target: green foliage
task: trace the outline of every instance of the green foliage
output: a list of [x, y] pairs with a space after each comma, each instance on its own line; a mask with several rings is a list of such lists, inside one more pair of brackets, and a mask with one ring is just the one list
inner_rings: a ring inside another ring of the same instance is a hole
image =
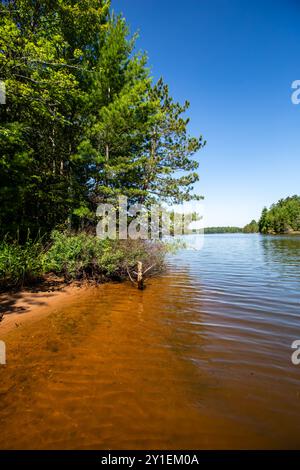
[[263, 209], [259, 223], [259, 232], [266, 234], [278, 234], [298, 232], [300, 231], [300, 196], [295, 195], [284, 199], [280, 199], [277, 203], [272, 205], [269, 210], [266, 208]]
[[259, 226], [257, 222], [253, 219], [252, 221], [243, 228], [243, 232], [246, 233], [258, 233], [259, 231]]
[[7, 104], [0, 107], [0, 226], [4, 234], [8, 231], [15, 236], [19, 230], [21, 238], [25, 236], [29, 227], [32, 233], [41, 231], [49, 232], [53, 227], [67, 222], [86, 193], [83, 183], [83, 168], [81, 164], [72, 165], [72, 157], [76, 152], [82, 137], [85, 115], [85, 100], [88, 95], [87, 76], [94, 66], [94, 53], [99, 50], [102, 31], [108, 20], [108, 2], [95, 0], [38, 2], [32, 0], [8, 1], [0, 3], [1, 22], [0, 27], [0, 78], [6, 82]]
[[[182, 106], [171, 99], [167, 86], [161, 80], [154, 85], [146, 64], [146, 57], [134, 52], [135, 36], [131, 38], [125, 19], [110, 14], [110, 2], [106, 0], [58, 0], [43, 2], [28, 0], [9, 0], [0, 2], [0, 78], [6, 82], [7, 104], [0, 106], [0, 236], [8, 232], [14, 237], [18, 232], [24, 241], [29, 228], [32, 233], [49, 233], [55, 228], [82, 228], [95, 222], [95, 210], [99, 202], [114, 201], [118, 194], [126, 194], [131, 202], [147, 202], [156, 198], [177, 202], [197, 197], [191, 193], [193, 184], [198, 178], [197, 170], [198, 164], [192, 157], [205, 143], [202, 138], [189, 137], [187, 131], [188, 119], [182, 116], [188, 108], [188, 102]], [[185, 172], [180, 177], [179, 170]]]

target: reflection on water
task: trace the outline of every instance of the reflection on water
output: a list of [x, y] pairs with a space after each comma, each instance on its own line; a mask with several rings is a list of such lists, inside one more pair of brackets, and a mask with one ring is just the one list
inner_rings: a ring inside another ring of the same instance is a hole
[[300, 294], [300, 237], [264, 237], [252, 235], [211, 235], [206, 237], [203, 251], [185, 250], [170, 258], [168, 273], [160, 278], [151, 280], [146, 290], [140, 293], [129, 285], [107, 285], [89, 289], [48, 317], [15, 331], [7, 337], [8, 365], [0, 370], [0, 417], [1, 423], [0, 448], [206, 448], [300, 448], [300, 368], [291, 364], [291, 342], [300, 338], [299, 312]]
[[263, 250], [266, 261], [271, 266], [275, 265], [275, 269], [278, 267], [284, 269], [288, 268], [290, 266], [295, 266], [295, 272], [299, 271], [300, 255], [299, 245], [300, 243], [300, 237], [298, 236], [293, 237], [281, 236], [269, 236], [267, 237], [260, 237]]

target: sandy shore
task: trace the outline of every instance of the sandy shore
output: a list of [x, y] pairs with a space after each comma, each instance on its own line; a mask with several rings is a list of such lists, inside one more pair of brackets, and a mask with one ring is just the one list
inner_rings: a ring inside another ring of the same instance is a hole
[[68, 303], [86, 287], [85, 285], [75, 284], [67, 285], [58, 279], [54, 286], [46, 284], [37, 286], [33, 289], [24, 289], [19, 291], [0, 293], [0, 314], [3, 318], [0, 322], [0, 338], [12, 330], [20, 327], [26, 322], [33, 322], [47, 316], [59, 307], [61, 307]]

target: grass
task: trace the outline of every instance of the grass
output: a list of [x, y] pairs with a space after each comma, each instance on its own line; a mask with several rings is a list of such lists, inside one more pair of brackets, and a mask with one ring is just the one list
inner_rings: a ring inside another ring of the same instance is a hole
[[12, 242], [4, 241], [0, 242], [0, 283], [1, 287], [10, 286], [17, 286], [32, 283], [41, 277], [43, 273], [42, 258], [43, 248], [40, 242], [27, 241], [25, 244], [21, 245], [16, 241]]

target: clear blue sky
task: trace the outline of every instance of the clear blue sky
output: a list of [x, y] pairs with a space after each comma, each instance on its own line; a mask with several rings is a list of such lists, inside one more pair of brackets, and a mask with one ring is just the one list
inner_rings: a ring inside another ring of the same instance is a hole
[[139, 30], [140, 36], [136, 47], [147, 52], [154, 79], [161, 77], [169, 84], [172, 95], [179, 101], [189, 99], [191, 106], [189, 114], [191, 118], [190, 133], [202, 134], [207, 141], [207, 146], [198, 153], [200, 182], [196, 186], [197, 192], [205, 196], [205, 226], [218, 225], [244, 225], [253, 218], [258, 218], [264, 205], [268, 206], [280, 198], [300, 192], [300, 105], [293, 105], [291, 101], [291, 83], [300, 78], [300, 0], [112, 0], [113, 9], [124, 14], [133, 32]]

